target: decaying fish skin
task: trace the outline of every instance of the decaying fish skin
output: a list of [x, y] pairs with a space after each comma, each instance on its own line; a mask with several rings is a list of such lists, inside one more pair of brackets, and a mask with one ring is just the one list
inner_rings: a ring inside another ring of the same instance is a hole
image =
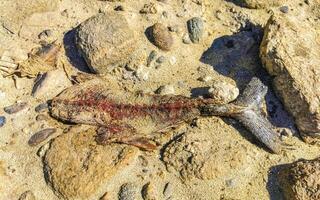
[[116, 142], [134, 145], [143, 149], [150, 150], [155, 149], [156, 145], [146, 137], [152, 133], [156, 133], [166, 128], [182, 122], [190, 122], [195, 118], [201, 116], [225, 116], [232, 117], [240, 121], [247, 128], [262, 142], [275, 153], [281, 152], [281, 142], [278, 136], [273, 130], [270, 122], [261, 115], [259, 110], [267, 88], [259, 79], [253, 78], [244, 92], [242, 96], [232, 103], [222, 105], [216, 102], [212, 99], [192, 98], [176, 95], [138, 95], [109, 88], [103, 84], [91, 81], [78, 85], [72, 87], [66, 90], [52, 100], [50, 108], [51, 115], [56, 118], [64, 121], [82, 124], [88, 124], [103, 127], [98, 129], [97, 142], [101, 144], [107, 144], [111, 142]]
[[17, 74], [21, 77], [35, 78], [38, 74], [46, 72], [55, 69], [56, 65], [57, 57], [61, 47], [61, 45], [54, 42], [53, 43], [47, 44], [38, 49], [33, 53], [30, 54], [28, 59], [25, 61], [19, 64], [17, 69], [12, 73]]

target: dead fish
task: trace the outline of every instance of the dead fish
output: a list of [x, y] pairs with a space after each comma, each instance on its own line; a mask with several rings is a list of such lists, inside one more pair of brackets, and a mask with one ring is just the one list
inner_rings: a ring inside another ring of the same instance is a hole
[[235, 118], [239, 121], [273, 152], [280, 153], [282, 146], [282, 142], [270, 123], [261, 113], [261, 105], [267, 92], [267, 88], [258, 78], [253, 78], [248, 85], [241, 96], [234, 102], [227, 104], [223, 104], [212, 99], [193, 98], [177, 95], [138, 95], [110, 88], [104, 84], [91, 81], [69, 88], [53, 99], [49, 109], [52, 116], [58, 119], [69, 122], [99, 126], [98, 133], [96, 141], [100, 144], [108, 144], [112, 142], [124, 143], [136, 146], [146, 150], [151, 150], [156, 148], [156, 144], [147, 137], [151, 133], [155, 134], [166, 128], [180, 124], [182, 122], [190, 122], [195, 118], [203, 116], [223, 116]]
[[10, 106], [4, 108], [4, 111], [9, 114], [13, 114], [18, 112], [26, 108], [28, 104], [26, 103], [28, 102], [20, 102], [22, 103], [17, 103]]
[[39, 131], [33, 135], [31, 137], [28, 142], [29, 145], [31, 146], [35, 146], [39, 144], [45, 140], [51, 135], [56, 132], [56, 129], [54, 128], [48, 128], [44, 129], [40, 131]]

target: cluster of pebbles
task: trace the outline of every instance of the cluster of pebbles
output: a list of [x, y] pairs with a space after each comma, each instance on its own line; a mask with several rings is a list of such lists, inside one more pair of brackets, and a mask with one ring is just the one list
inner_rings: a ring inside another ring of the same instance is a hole
[[[226, 124], [235, 124], [233, 120], [225, 122], [218, 117], [207, 121], [197, 120], [188, 127], [173, 134], [161, 150], [159, 159], [153, 157], [163, 169], [147, 161], [146, 157], [152, 157], [150, 153], [140, 152], [134, 147], [116, 144], [101, 146], [97, 145], [94, 140], [95, 130], [66, 124], [63, 135], [59, 129], [52, 126], [43, 126], [37, 131], [33, 132], [27, 143], [29, 147], [39, 149], [37, 153], [42, 159], [46, 182], [60, 199], [90, 199], [94, 196], [104, 200], [110, 199], [129, 200], [142, 199], [146, 200], [167, 199], [180, 199], [174, 195], [176, 186], [165, 178], [171, 173], [184, 183], [195, 178], [204, 181], [223, 179], [227, 188], [236, 188], [238, 183], [251, 184], [248, 176], [252, 175], [250, 170], [262, 163], [256, 158], [267, 154], [251, 144], [256, 142], [242, 140], [238, 130]], [[196, 95], [215, 99], [218, 102], [227, 103], [235, 100], [246, 83], [246, 78], [261, 65], [260, 58], [265, 69], [272, 77], [274, 88], [288, 112], [292, 115], [304, 141], [316, 145], [320, 134], [320, 83], [318, 77], [320, 70], [320, 49], [317, 30], [313, 29], [317, 20], [312, 21], [314, 16], [287, 16], [290, 12], [284, 1], [243, 0], [234, 2], [239, 8], [262, 9], [279, 6], [279, 12], [270, 17], [265, 27], [264, 34], [253, 27], [245, 27], [239, 32], [215, 42], [200, 58], [204, 63], [210, 65], [221, 74], [232, 78], [215, 79], [217, 76], [205, 72], [197, 80], [203, 85], [209, 85], [196, 91]], [[182, 26], [169, 25], [163, 20], [154, 21], [142, 31], [136, 31], [127, 16], [121, 13], [127, 11], [123, 0], [106, 0], [123, 4], [115, 6], [114, 11], [100, 12], [86, 19], [75, 28], [75, 42], [76, 48], [88, 67], [90, 73], [100, 77], [112, 75], [122, 79], [137, 82], [148, 82], [153, 73], [158, 73], [165, 68], [179, 64], [181, 57], [173, 54], [182, 44], [191, 48], [195, 45], [202, 45], [209, 35], [208, 23], [202, 15], [188, 16]], [[285, 198], [296, 200], [308, 199], [313, 200], [320, 199], [320, 159], [302, 160], [281, 166], [276, 176]], [[43, 73], [36, 78], [31, 94], [38, 102], [42, 102], [33, 108], [38, 122], [49, 120], [48, 111], [48, 101], [73, 84], [65, 69], [58, 68]], [[29, 102], [21, 101], [3, 108], [3, 113], [0, 117], [0, 130], [7, 125], [14, 116], [32, 107]], [[155, 88], [148, 88], [144, 91], [162, 95], [175, 95], [182, 88], [186, 88], [182, 80], [175, 84], [171, 83], [159, 85]], [[160, 0], [144, 4], [138, 11], [139, 15], [146, 17], [159, 14], [166, 19], [170, 13], [164, 11], [160, 14], [159, 3], [168, 4], [167, 0]], [[47, 28], [37, 36], [41, 41], [52, 37], [53, 31]], [[120, 177], [129, 177], [128, 172], [136, 175], [140, 181], [129, 179], [124, 183], [116, 180]], [[19, 199], [36, 199], [32, 191], [28, 190], [21, 194]], [[204, 5], [203, 1], [191, 1], [200, 6]], [[300, 21], [311, 21], [300, 27]], [[181, 33], [181, 27], [185, 27], [185, 33]], [[142, 172], [136, 172], [136, 165]], [[182, 13], [177, 13], [177, 17], [182, 17]], [[224, 138], [218, 137], [223, 132]], [[199, 67], [199, 75], [203, 68]]]

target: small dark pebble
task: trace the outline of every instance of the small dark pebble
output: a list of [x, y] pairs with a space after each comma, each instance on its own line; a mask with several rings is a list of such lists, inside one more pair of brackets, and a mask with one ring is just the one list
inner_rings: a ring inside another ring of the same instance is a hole
[[48, 29], [49, 30], [45, 30], [41, 32], [38, 36], [39, 39], [44, 39], [48, 37], [51, 37], [52, 35], [52, 30]]
[[165, 62], [166, 58], [163, 56], [161, 56], [155, 61], [160, 64], [164, 62]]
[[27, 103], [25, 102], [20, 102], [22, 103], [17, 103], [10, 106], [4, 108], [4, 111], [9, 114], [13, 114], [18, 112], [26, 108], [27, 107]]
[[118, 6], [113, 9], [116, 11], [124, 11], [124, 7], [121, 5]]
[[47, 120], [49, 118], [47, 116], [43, 114], [40, 114], [36, 116], [36, 120], [39, 121]]
[[28, 142], [29, 145], [31, 146], [35, 146], [47, 139], [49, 136], [56, 132], [56, 129], [54, 128], [46, 128], [48, 129], [44, 129], [38, 132], [31, 136], [31, 137]]
[[151, 52], [148, 57], [147, 62], [147, 66], [151, 66], [150, 65], [152, 62], [157, 56], [157, 52], [155, 50], [151, 51]]
[[0, 116], [0, 127], [4, 126], [6, 122], [6, 118], [4, 116]]
[[289, 11], [289, 7], [287, 6], [282, 6], [281, 8], [280, 6], [280, 11], [284, 13], [288, 13]]
[[46, 109], [48, 109], [48, 103], [43, 103], [39, 104], [39, 105], [35, 107], [35, 111], [38, 112], [40, 112]]

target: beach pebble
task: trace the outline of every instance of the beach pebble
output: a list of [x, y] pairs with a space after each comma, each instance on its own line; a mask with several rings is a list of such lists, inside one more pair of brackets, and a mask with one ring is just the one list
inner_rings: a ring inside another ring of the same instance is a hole
[[164, 187], [163, 194], [165, 198], [170, 198], [172, 194], [173, 190], [172, 185], [169, 181], [168, 183], [166, 183]]
[[35, 146], [39, 144], [45, 140], [51, 135], [56, 132], [56, 129], [54, 128], [47, 128], [45, 129], [44, 129], [38, 132], [31, 136], [31, 137], [28, 142], [29, 145], [31, 146]]
[[171, 56], [169, 60], [169, 63], [172, 65], [176, 64], [177, 60], [175, 56]]
[[202, 19], [198, 17], [195, 17], [187, 21], [187, 25], [189, 33], [189, 36], [192, 42], [195, 43], [199, 43], [203, 35], [204, 29], [204, 23]]
[[190, 38], [188, 34], [184, 34], [183, 38], [182, 39], [183, 43], [186, 44], [190, 44], [191, 42]]
[[4, 126], [6, 122], [6, 118], [4, 116], [0, 116], [0, 127]]
[[36, 200], [36, 199], [32, 191], [29, 190], [21, 194], [18, 200]]
[[143, 186], [141, 193], [144, 200], [156, 200], [158, 196], [156, 193], [156, 189], [155, 189], [154, 185], [149, 182]]
[[234, 85], [227, 82], [215, 82], [208, 91], [210, 98], [214, 99], [216, 102], [220, 102], [224, 104], [224, 103], [228, 103], [236, 99], [239, 94], [239, 89]]
[[212, 80], [213, 78], [211, 76], [205, 75], [207, 76], [203, 76], [198, 79], [199, 80], [203, 82], [208, 82]]
[[160, 64], [161, 64], [165, 62], [166, 61], [166, 57], [165, 56], [161, 56], [155, 61]]
[[86, 61], [89, 67], [93, 73], [104, 74], [109, 72], [116, 66], [125, 65], [128, 61], [136, 49], [136, 43], [135, 36], [134, 32], [130, 28], [128, 23], [125, 17], [118, 12], [111, 12], [109, 13], [100, 13], [88, 19], [81, 24], [77, 30], [76, 37], [76, 43], [77, 47], [82, 55]]
[[23, 110], [28, 106], [27, 102], [20, 102], [4, 108], [4, 111], [9, 114], [13, 114], [19, 112]]
[[151, 51], [148, 57], [147, 62], [147, 66], [149, 67], [153, 61], [154, 61], [157, 56], [157, 53], [154, 49], [153, 51]]
[[149, 72], [146, 68], [145, 66], [141, 65], [139, 66], [138, 67], [138, 68], [134, 73], [137, 78], [141, 81], [145, 81], [149, 79]]
[[136, 200], [138, 195], [138, 191], [136, 185], [135, 185], [132, 183], [126, 183], [122, 185], [118, 194], [118, 196], [119, 200]]
[[165, 86], [160, 86], [156, 91], [157, 94], [164, 95], [168, 95], [175, 94], [175, 90], [173, 86], [171, 85], [163, 85]]
[[166, 51], [172, 50], [171, 49], [173, 45], [173, 38], [168, 30], [166, 26], [160, 23], [155, 23], [151, 28], [151, 37], [150, 39], [153, 44], [159, 48]]
[[51, 71], [45, 73], [39, 78], [35, 81], [32, 91], [33, 98], [34, 97], [38, 99], [46, 100], [50, 99], [54, 97], [64, 90], [66, 88], [72, 85], [70, 81], [63, 70], [62, 69], [59, 69]]
[[281, 6], [280, 9], [281, 12], [284, 13], [288, 13], [289, 11], [289, 7], [287, 6]]

